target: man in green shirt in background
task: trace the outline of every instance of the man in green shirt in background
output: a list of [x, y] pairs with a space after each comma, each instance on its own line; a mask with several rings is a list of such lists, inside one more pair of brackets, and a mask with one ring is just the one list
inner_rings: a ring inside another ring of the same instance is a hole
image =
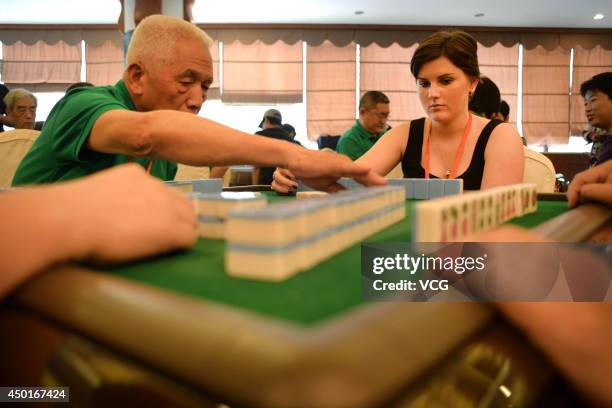
[[343, 189], [336, 181], [340, 177], [353, 177], [364, 185], [385, 184], [384, 180], [365, 166], [356, 164], [339, 155], [308, 150], [291, 143], [250, 135], [197, 116], [207, 96], [208, 89], [213, 79], [212, 58], [209, 49], [212, 40], [194, 24], [168, 16], [155, 15], [144, 19], [135, 30], [127, 54], [127, 66], [120, 81], [114, 86], [73, 89], [56, 104], [49, 116], [43, 131], [22, 161], [13, 179], [13, 185], [52, 183], [81, 177], [126, 162], [135, 161], [146, 169], [148, 173], [163, 180], [173, 179], [177, 169], [176, 162], [194, 166], [218, 166], [238, 164], [251, 164], [255, 166], [281, 166], [290, 169], [296, 176], [315, 189], [330, 191]]
[[385, 133], [388, 128], [387, 123], [389, 115], [389, 99], [384, 93], [377, 91], [368, 91], [361, 97], [359, 105], [359, 117], [354, 126], [343, 134], [338, 142], [337, 151], [349, 157], [354, 161], [367, 152], [380, 138]]

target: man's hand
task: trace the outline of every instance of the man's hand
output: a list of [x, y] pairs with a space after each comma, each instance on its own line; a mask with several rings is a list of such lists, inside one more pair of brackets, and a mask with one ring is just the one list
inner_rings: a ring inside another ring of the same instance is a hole
[[60, 196], [49, 205], [62, 206], [75, 206], [69, 210], [64, 208], [74, 228], [66, 230], [74, 232], [73, 236], [63, 237], [61, 239], [73, 239], [76, 246], [74, 257], [99, 262], [121, 262], [166, 252], [173, 250], [190, 248], [197, 239], [197, 221], [193, 202], [181, 192], [166, 186], [158, 180], [147, 175], [140, 166], [132, 164], [117, 167], [60, 187], [55, 194]]
[[175, 250], [192, 247], [197, 238], [197, 221], [193, 203], [182, 193], [145, 174], [144, 170], [135, 163], [116, 167], [82, 179], [56, 185], [20, 189], [0, 194], [0, 226], [13, 233], [0, 234], [0, 298], [34, 274], [54, 264], [80, 260], [86, 260], [105, 263], [122, 262]]
[[580, 203], [588, 201], [595, 201], [600, 202], [612, 208], [612, 159], [606, 162], [577, 174], [571, 183], [567, 193], [568, 201], [570, 207], [574, 207]]
[[[279, 181], [275, 180], [276, 181], [272, 184], [280, 189], [276, 191], [285, 191], [292, 186], [298, 186], [291, 177], [303, 180], [305, 184], [314, 189], [321, 191], [334, 192], [345, 188], [336, 181], [342, 177], [346, 177], [353, 178], [360, 183], [366, 186], [387, 185], [386, 180], [381, 176], [375, 173], [367, 166], [352, 161], [346, 156], [328, 152], [313, 151], [305, 149], [301, 149], [299, 153], [292, 157], [292, 159], [288, 164], [288, 168], [289, 172], [284, 174], [285, 180], [279, 177]], [[275, 176], [279, 173], [281, 177], [284, 175], [277, 170]]]

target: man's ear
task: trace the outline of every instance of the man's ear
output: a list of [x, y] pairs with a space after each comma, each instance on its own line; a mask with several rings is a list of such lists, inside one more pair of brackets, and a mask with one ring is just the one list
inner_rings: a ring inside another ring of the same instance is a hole
[[131, 93], [135, 95], [142, 95], [144, 91], [144, 86], [143, 82], [146, 72], [143, 66], [137, 63], [134, 63], [129, 65], [126, 71], [126, 86]]

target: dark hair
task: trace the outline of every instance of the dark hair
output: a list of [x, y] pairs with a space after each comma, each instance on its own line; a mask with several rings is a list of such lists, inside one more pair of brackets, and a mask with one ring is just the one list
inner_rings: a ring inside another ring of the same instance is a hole
[[370, 108], [375, 107], [376, 104], [380, 103], [389, 104], [390, 102], [388, 97], [383, 93], [379, 91], [369, 91], [364, 93], [359, 102], [359, 109], [366, 109]]
[[272, 116], [269, 116], [265, 117], [271, 124], [276, 125], [282, 125], [282, 120], [276, 117]]
[[499, 112], [504, 118], [505, 119], [509, 116], [510, 112], [510, 108], [508, 103], [504, 100], [501, 100], [499, 107]]
[[465, 32], [461, 31], [439, 31], [426, 38], [418, 47], [413, 56], [410, 68], [415, 79], [416, 79], [423, 65], [438, 58], [443, 56], [449, 59], [453, 64], [459, 68], [469, 77], [476, 79], [480, 77], [477, 54], [477, 42], [472, 36]]
[[0, 114], [4, 114], [6, 113], [5, 108], [6, 110], [6, 106], [3, 100], [6, 95], [8, 94], [9, 90], [4, 84], [0, 84]]
[[293, 133], [295, 136], [295, 129], [291, 124], [287, 123], [283, 124], [282, 125], [282, 129], [289, 134]]
[[480, 79], [469, 103], [469, 109], [476, 113], [481, 113], [485, 115], [485, 117], [490, 119], [494, 114], [498, 113], [500, 105], [501, 98], [499, 89], [494, 82], [487, 77], [482, 76]]
[[594, 76], [590, 79], [581, 84], [580, 91], [583, 98], [588, 91], [593, 91], [597, 90], [600, 91], [608, 96], [608, 98], [612, 99], [612, 72], [604, 72]]
[[95, 86], [91, 83], [87, 82], [78, 82], [76, 83], [70, 84], [66, 90], [66, 93], [70, 92], [72, 90], [78, 88], [89, 87], [93, 87]]

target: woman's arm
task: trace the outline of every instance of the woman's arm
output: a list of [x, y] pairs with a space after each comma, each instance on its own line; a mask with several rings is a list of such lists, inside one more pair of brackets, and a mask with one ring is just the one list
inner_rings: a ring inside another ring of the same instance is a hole
[[408, 132], [409, 132], [410, 122], [398, 125], [383, 135], [379, 141], [375, 143], [373, 147], [355, 162], [363, 164], [372, 169], [372, 171], [382, 176], [387, 175], [402, 159], [407, 142]]
[[487, 144], [485, 152], [485, 165], [481, 185], [481, 189], [486, 189], [499, 186], [521, 183], [523, 179], [524, 171], [524, 149], [519, 135], [515, 128], [511, 125], [503, 123], [497, 126], [492, 133]]

